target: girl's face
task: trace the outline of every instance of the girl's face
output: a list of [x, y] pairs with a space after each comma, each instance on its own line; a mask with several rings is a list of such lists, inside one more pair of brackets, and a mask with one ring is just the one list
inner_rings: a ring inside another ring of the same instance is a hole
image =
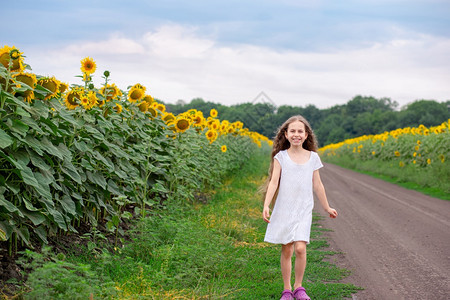
[[290, 142], [291, 146], [301, 146], [305, 140], [306, 140], [308, 135], [306, 131], [305, 125], [303, 122], [299, 121], [294, 121], [288, 125], [287, 131], [285, 132], [285, 136], [288, 141]]

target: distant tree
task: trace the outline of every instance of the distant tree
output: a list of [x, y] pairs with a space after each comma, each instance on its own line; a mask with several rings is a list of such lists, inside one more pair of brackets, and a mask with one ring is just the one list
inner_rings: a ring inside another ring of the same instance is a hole
[[449, 101], [441, 103], [437, 102], [434, 100], [418, 100], [407, 105], [399, 114], [399, 122], [401, 127], [412, 126], [417, 126], [421, 124], [425, 126], [432, 126], [440, 124], [445, 121], [450, 117], [450, 108], [448, 104]]
[[192, 109], [196, 109], [202, 111], [205, 117], [209, 116], [210, 110], [214, 108], [218, 111], [219, 119], [233, 122], [238, 120], [243, 122], [245, 127], [262, 134], [270, 138], [274, 137], [277, 130], [285, 120], [294, 115], [303, 115], [310, 123], [318, 139], [321, 146], [342, 141], [346, 139], [363, 135], [376, 134], [407, 126], [418, 126], [422, 124], [426, 126], [432, 126], [440, 124], [450, 118], [450, 101], [439, 103], [433, 100], [418, 100], [396, 111], [398, 103], [388, 98], [377, 99], [373, 97], [356, 96], [345, 104], [337, 105], [324, 109], [319, 109], [313, 105], [303, 107], [284, 105], [277, 108], [267, 103], [245, 103], [229, 106], [211, 102], [198, 98], [192, 99], [190, 103], [180, 100], [173, 104], [166, 104], [167, 111], [177, 114]]

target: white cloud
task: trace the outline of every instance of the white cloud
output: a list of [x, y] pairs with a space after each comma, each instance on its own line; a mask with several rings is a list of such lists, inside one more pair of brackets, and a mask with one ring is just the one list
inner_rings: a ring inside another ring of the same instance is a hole
[[75, 75], [79, 74], [79, 60], [88, 55], [97, 61], [96, 85], [100, 83], [100, 74], [106, 69], [111, 70], [112, 80], [122, 89], [137, 82], [143, 84], [153, 96], [167, 102], [174, 102], [179, 99], [190, 100], [196, 97], [201, 97], [208, 101], [232, 104], [252, 101], [259, 92], [264, 91], [279, 105], [285, 104], [302, 106], [312, 103], [322, 109], [338, 103], [344, 103], [356, 95], [369, 95], [380, 98], [388, 97], [403, 104], [422, 98], [441, 101], [450, 99], [450, 39], [415, 34], [413, 38], [391, 41], [384, 44], [374, 44], [364, 48], [321, 53], [276, 50], [269, 48], [242, 44], [230, 46], [218, 45], [213, 38], [200, 36], [194, 27], [184, 27], [175, 24], [164, 26], [145, 34], [139, 39], [124, 38], [116, 35], [104, 40], [72, 44], [60, 49], [45, 51], [33, 49], [31, 54], [26, 53], [28, 62], [38, 74], [50, 74], [73, 84]]

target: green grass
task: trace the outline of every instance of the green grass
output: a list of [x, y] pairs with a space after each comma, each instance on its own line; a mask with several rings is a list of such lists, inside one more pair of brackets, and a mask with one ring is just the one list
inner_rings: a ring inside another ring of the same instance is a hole
[[[269, 154], [265, 151], [259, 151], [231, 178], [215, 191], [210, 191], [207, 204], [198, 202], [193, 204], [169, 202], [164, 210], [156, 211], [150, 216], [138, 221], [130, 232], [131, 241], [123, 247], [112, 252], [101, 249], [100, 244], [96, 251], [87, 252], [83, 255], [68, 255], [67, 260], [74, 265], [87, 265], [106, 281], [113, 281], [119, 295], [110, 298], [117, 299], [277, 299], [281, 294], [283, 287], [279, 263], [280, 246], [263, 242], [266, 226], [261, 217], [261, 195], [257, 192], [267, 173]], [[328, 245], [321, 235], [325, 229], [319, 227], [320, 217], [314, 216], [312, 231], [312, 240], [308, 247], [308, 261], [305, 276], [304, 285], [312, 299], [345, 299], [360, 288], [350, 284], [338, 283], [350, 272], [325, 261], [335, 253], [323, 249]]]
[[445, 164], [440, 167], [417, 168], [413, 165], [408, 165], [402, 168], [393, 162], [374, 160], [369, 160], [365, 161], [359, 160], [345, 156], [339, 157], [325, 157], [324, 161], [338, 165], [342, 167], [366, 174], [403, 187], [408, 189], [415, 190], [430, 196], [445, 200], [450, 200], [450, 171]]

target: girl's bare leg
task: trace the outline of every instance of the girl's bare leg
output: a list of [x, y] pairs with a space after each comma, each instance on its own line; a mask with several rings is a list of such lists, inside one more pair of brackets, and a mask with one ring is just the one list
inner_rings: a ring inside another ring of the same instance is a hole
[[294, 244], [292, 243], [291, 243], [290, 244], [282, 245], [281, 256], [280, 263], [281, 261], [281, 269], [283, 280], [284, 285], [284, 289], [287, 289], [292, 290], [291, 283], [292, 259], [293, 252], [294, 248]]
[[295, 259], [295, 277], [294, 290], [302, 286], [302, 283], [305, 270], [306, 266], [306, 242], [302, 241], [296, 241], [294, 245], [296, 258]]

